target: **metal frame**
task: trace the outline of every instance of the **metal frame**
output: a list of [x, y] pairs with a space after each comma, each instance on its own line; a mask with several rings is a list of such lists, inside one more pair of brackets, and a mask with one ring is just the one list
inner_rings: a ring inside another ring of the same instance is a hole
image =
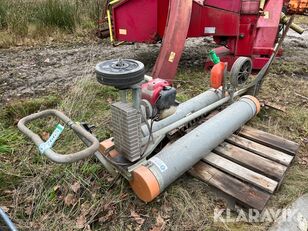
[[18, 127], [20, 131], [30, 138], [38, 147], [45, 142], [40, 138], [40, 136], [31, 131], [26, 125], [30, 122], [44, 117], [50, 116], [54, 116], [60, 119], [79, 136], [82, 137], [91, 143], [89, 147], [81, 151], [74, 153], [64, 155], [55, 152], [51, 149], [47, 149], [44, 154], [53, 161], [57, 163], [71, 163], [89, 157], [97, 151], [99, 147], [99, 142], [96, 137], [91, 134], [79, 125], [74, 122], [69, 118], [59, 111], [51, 109], [30, 115], [21, 119], [18, 123]]

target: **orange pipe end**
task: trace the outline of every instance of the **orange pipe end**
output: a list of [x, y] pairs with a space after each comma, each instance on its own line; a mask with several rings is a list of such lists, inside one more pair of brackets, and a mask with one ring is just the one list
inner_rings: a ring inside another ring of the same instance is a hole
[[256, 114], [258, 114], [259, 113], [261, 109], [261, 105], [258, 99], [255, 97], [251, 95], [245, 95], [242, 97], [250, 99], [252, 101], [253, 101], [256, 106]]
[[160, 189], [159, 184], [155, 176], [154, 175], [147, 167], [143, 166], [139, 166], [139, 167], [135, 169], [132, 173], [132, 180], [129, 182], [133, 190], [138, 197], [140, 199], [145, 202], [149, 202], [151, 201], [160, 194]]

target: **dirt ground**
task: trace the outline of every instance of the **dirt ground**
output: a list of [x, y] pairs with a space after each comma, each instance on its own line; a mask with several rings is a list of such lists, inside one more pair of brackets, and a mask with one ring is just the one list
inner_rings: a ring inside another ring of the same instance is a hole
[[[119, 58], [133, 58], [140, 59], [148, 65], [148, 70], [152, 66], [159, 50], [159, 45], [147, 45], [143, 44], [129, 45], [124, 45], [117, 47], [111, 47], [107, 45], [108, 41], [105, 41], [99, 45], [96, 44], [52, 46], [35, 48], [26, 48], [22, 47], [0, 50], [0, 95], [1, 93], [0, 105], [16, 97], [34, 97], [38, 95], [45, 94], [55, 91], [62, 91], [73, 85], [76, 80], [85, 75], [93, 73], [95, 64], [106, 59]], [[190, 39], [186, 45], [186, 50], [181, 61], [186, 66], [201, 65], [206, 56], [207, 52], [213, 45], [209, 44], [211, 42], [201, 38], [197, 39]], [[287, 48], [291, 47], [296, 48], [295, 52], [300, 51], [300, 56], [283, 56], [282, 59], [296, 61], [302, 61], [307, 59], [308, 47], [308, 33], [306, 32], [301, 36], [290, 30], [284, 46]]]
[[[105, 41], [99, 45], [95, 44], [63, 46], [55, 46], [35, 48], [16, 48], [0, 50], [0, 85], [1, 103], [7, 102], [13, 98], [20, 97], [34, 97], [38, 95], [45, 94], [55, 91], [63, 91], [73, 84], [83, 76], [94, 72], [94, 68], [97, 63], [104, 60], [116, 58], [133, 58], [142, 60], [147, 65], [148, 69], [152, 66], [159, 50], [160, 45], [148, 45], [142, 44], [128, 45], [124, 45], [117, 47], [112, 47], [106, 44], [109, 41]], [[205, 47], [202, 39], [193, 39], [187, 42], [187, 50], [182, 60], [187, 64], [201, 64], [208, 50], [209, 46]], [[202, 44], [202, 49], [199, 48]]]
[[[22, 230], [91, 230], [112, 230], [148, 230], [266, 230], [269, 224], [213, 224], [212, 215], [214, 207], [222, 203], [210, 191], [210, 187], [189, 176], [185, 175], [175, 182], [153, 202], [146, 205], [135, 197], [124, 180], [112, 179], [98, 163], [91, 160], [67, 166], [52, 164], [46, 158], [39, 156], [33, 144], [20, 135], [16, 128], [16, 120], [6, 127], [7, 139], [11, 140], [14, 145], [10, 154], [0, 156], [0, 181], [4, 179], [0, 189], [0, 195], [10, 215]], [[95, 81], [94, 68], [97, 62], [112, 58], [133, 58], [144, 62], [149, 74], [161, 46], [140, 44], [111, 47], [106, 40], [99, 44], [60, 45], [41, 47], [20, 47], [0, 50], [0, 108], [6, 111], [6, 106], [25, 98], [34, 99], [55, 94], [60, 96], [66, 106], [70, 104], [75, 111], [82, 110], [77, 103], [80, 99], [90, 103], [90, 99], [83, 99], [89, 96], [85, 91], [70, 91], [70, 98], [66, 100], [66, 93], [84, 78], [89, 78]], [[307, 167], [308, 153], [308, 127], [307, 109], [308, 105], [308, 30], [301, 37], [291, 30], [284, 44], [285, 54], [276, 61], [259, 98], [287, 107], [286, 113], [264, 110], [250, 122], [252, 126], [286, 137], [300, 143], [301, 147], [298, 157], [281, 190], [271, 201], [269, 206], [284, 206], [300, 195], [308, 192]], [[209, 39], [189, 39], [181, 61], [176, 83], [179, 93], [184, 99], [203, 90], [206, 86], [199, 86], [209, 78], [203, 71], [203, 64], [208, 52], [214, 46]], [[102, 103], [97, 110], [108, 110], [108, 101], [113, 100], [114, 91], [109, 89], [98, 89], [98, 95]], [[108, 125], [108, 121], [95, 111], [93, 120], [99, 118], [99, 125]], [[98, 85], [84, 88], [94, 92]], [[76, 96], [74, 103], [70, 100]], [[96, 104], [100, 101], [95, 101], [91, 105]], [[103, 137], [109, 135], [105, 132]], [[302, 25], [307, 29], [308, 25]]]

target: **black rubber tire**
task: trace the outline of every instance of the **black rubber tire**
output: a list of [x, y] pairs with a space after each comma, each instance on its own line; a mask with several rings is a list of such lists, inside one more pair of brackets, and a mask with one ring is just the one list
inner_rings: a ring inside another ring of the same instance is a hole
[[[125, 59], [121, 60], [108, 60], [97, 64], [95, 69], [96, 73], [96, 77], [98, 82], [105, 85], [113, 86], [120, 89], [125, 89], [129, 88], [134, 85], [139, 83], [144, 80], [144, 76], [145, 72], [144, 64], [139, 61], [130, 59]], [[118, 65], [120, 61], [122, 65]]]
[[231, 71], [231, 82], [232, 86], [237, 87], [240, 85], [244, 84], [247, 80], [252, 70], [252, 62], [250, 58], [246, 57], [239, 57], [234, 63], [232, 66]]

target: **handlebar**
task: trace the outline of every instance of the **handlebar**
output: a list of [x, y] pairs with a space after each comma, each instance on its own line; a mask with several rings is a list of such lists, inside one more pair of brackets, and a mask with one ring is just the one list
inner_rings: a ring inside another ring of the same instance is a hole
[[95, 136], [94, 136], [79, 125], [74, 122], [69, 118], [61, 112], [53, 109], [48, 109], [50, 110], [45, 110], [41, 112], [35, 113], [25, 117], [20, 120], [17, 125], [20, 131], [32, 140], [38, 147], [45, 142], [40, 138], [40, 136], [31, 131], [25, 124], [43, 117], [50, 116], [54, 116], [60, 119], [76, 133], [80, 137], [82, 137], [89, 141], [92, 144], [87, 148], [78, 152], [64, 155], [54, 152], [51, 148], [47, 148], [44, 153], [48, 158], [54, 162], [59, 163], [71, 163], [89, 157], [97, 151], [99, 147], [99, 142]]

